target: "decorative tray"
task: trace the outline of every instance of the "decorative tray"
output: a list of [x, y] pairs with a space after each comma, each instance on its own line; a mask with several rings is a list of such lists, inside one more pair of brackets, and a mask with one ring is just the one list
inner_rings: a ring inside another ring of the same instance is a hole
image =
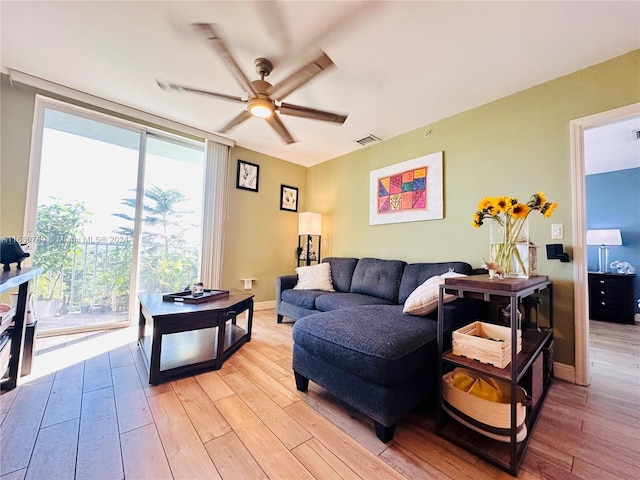
[[205, 289], [203, 293], [194, 295], [192, 291], [188, 291], [166, 294], [163, 295], [163, 301], [172, 302], [195, 303], [199, 303], [213, 300], [213, 299], [229, 295], [229, 290], [219, 290]]

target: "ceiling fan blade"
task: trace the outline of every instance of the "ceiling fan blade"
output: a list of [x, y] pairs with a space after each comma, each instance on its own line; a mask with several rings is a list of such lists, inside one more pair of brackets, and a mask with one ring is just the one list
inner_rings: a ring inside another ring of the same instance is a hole
[[215, 24], [197, 23], [193, 25], [202, 32], [209, 40], [214, 48], [225, 63], [238, 83], [244, 91], [249, 92], [255, 95], [257, 93], [244, 73], [231, 55], [229, 50], [217, 31]]
[[279, 112], [282, 114], [330, 122], [343, 124], [347, 118], [348, 115], [344, 115], [320, 110], [284, 103], [283, 102], [279, 108]]
[[288, 95], [306, 83], [324, 70], [333, 66], [333, 62], [323, 51], [320, 56], [307, 64], [277, 84], [268, 89], [267, 93], [272, 99], [281, 101]]
[[183, 85], [172, 83], [164, 80], [156, 79], [157, 83], [161, 89], [168, 91], [174, 91], [183, 93], [185, 92], [198, 94], [207, 96], [211, 96], [235, 102], [242, 103], [247, 102], [241, 97], [223, 94], [194, 88]]
[[295, 141], [277, 114], [275, 114], [268, 117], [264, 119], [271, 125], [271, 126], [282, 138], [287, 144], [295, 143]]
[[235, 117], [223, 127], [219, 131], [220, 133], [224, 133], [228, 131], [234, 127], [240, 124], [252, 116], [248, 111], [244, 110]]

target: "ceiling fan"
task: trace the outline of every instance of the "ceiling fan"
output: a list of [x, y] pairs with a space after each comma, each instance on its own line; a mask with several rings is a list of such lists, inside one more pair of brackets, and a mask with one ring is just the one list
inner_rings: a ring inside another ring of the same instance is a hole
[[287, 144], [296, 142], [293, 138], [278, 115], [288, 115], [343, 124], [348, 116], [282, 102], [284, 98], [306, 83], [320, 73], [335, 65], [332, 61], [324, 52], [317, 58], [313, 60], [274, 86], [263, 79], [271, 73], [273, 66], [272, 62], [265, 58], [257, 58], [254, 62], [255, 69], [260, 76], [259, 80], [249, 81], [232, 56], [218, 32], [215, 24], [206, 24], [200, 23], [193, 25], [207, 37], [213, 47], [224, 62], [239, 85], [247, 94], [246, 98], [203, 90], [173, 83], [163, 80], [157, 80], [158, 85], [165, 90], [200, 94], [235, 102], [245, 104], [246, 108], [219, 130], [223, 134], [253, 116], [265, 119]]

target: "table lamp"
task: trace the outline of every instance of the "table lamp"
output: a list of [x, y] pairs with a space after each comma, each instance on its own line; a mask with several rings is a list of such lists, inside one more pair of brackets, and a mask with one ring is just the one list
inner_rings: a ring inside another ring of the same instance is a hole
[[[319, 213], [307, 212], [299, 213], [299, 230], [298, 234], [300, 240], [300, 236], [306, 236], [306, 244], [304, 248], [301, 248], [299, 243], [298, 252], [299, 260], [301, 253], [305, 252], [304, 258], [307, 265], [310, 265], [311, 260], [315, 260], [320, 261], [320, 241], [321, 231], [322, 215]], [[318, 236], [318, 250], [316, 258], [311, 258], [312, 246], [312, 236]]]
[[608, 246], [618, 246], [622, 245], [621, 233], [619, 229], [599, 229], [595, 230], [587, 230], [587, 245], [595, 245], [599, 246], [598, 251], [598, 273], [607, 273], [609, 270], [609, 251]]

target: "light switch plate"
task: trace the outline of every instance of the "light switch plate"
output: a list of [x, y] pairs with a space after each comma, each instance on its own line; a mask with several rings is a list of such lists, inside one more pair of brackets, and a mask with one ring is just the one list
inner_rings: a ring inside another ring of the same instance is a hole
[[561, 224], [552, 224], [551, 227], [551, 238], [554, 239], [563, 239], [563, 225]]

